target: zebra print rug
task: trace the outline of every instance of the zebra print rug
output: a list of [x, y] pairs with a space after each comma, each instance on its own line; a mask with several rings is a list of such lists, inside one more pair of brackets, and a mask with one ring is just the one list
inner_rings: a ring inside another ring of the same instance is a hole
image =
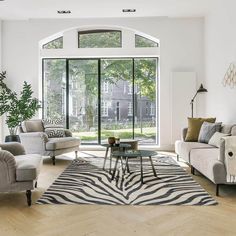
[[73, 161], [63, 172], [37, 202], [37, 204], [93, 204], [116, 205], [205, 205], [216, 205], [217, 203], [197, 182], [193, 180], [191, 176], [170, 157], [166, 156], [157, 156], [152, 159], [159, 178], [154, 177], [150, 163], [148, 159], [143, 161], [144, 179], [144, 185], [140, 181], [140, 162], [136, 159], [131, 159], [129, 163], [131, 173], [127, 173], [123, 175], [121, 168], [117, 172], [115, 180], [111, 180], [111, 174], [102, 169], [103, 158], [99, 157], [92, 157], [82, 158], [78, 161]]

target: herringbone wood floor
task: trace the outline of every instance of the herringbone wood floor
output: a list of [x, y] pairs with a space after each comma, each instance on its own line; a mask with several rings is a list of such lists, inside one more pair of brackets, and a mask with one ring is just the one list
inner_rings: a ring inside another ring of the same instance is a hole
[[[193, 177], [219, 202], [219, 206], [210, 206], [206, 207], [202, 206], [189, 207], [183, 206], [127, 206], [75, 205], [34, 205], [27, 207], [24, 193], [0, 193], [0, 236], [16, 235], [33, 236], [43, 235], [44, 236], [68, 236], [72, 235], [85, 236], [116, 236], [120, 235], [125, 236], [144, 236], [179, 235], [183, 236], [188, 235], [194, 236], [195, 235], [203, 236], [212, 235], [236, 235], [236, 187], [232, 186], [223, 186], [220, 191], [221, 197], [214, 197], [215, 186], [203, 176], [199, 175]], [[38, 189], [33, 192], [33, 204], [72, 160], [69, 158], [62, 157], [57, 159], [56, 166], [52, 166], [50, 159], [45, 159], [38, 183]], [[185, 164], [181, 163], [188, 171], [189, 169]], [[105, 152], [100, 152], [98, 155], [102, 156]], [[99, 152], [91, 152], [90, 153], [96, 154]]]

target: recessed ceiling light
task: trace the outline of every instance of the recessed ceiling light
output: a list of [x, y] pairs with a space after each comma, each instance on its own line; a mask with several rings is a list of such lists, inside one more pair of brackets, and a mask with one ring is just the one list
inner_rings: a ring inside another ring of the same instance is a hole
[[58, 10], [57, 13], [60, 14], [70, 14], [72, 12], [69, 10]]
[[122, 9], [123, 12], [136, 12], [136, 9]]

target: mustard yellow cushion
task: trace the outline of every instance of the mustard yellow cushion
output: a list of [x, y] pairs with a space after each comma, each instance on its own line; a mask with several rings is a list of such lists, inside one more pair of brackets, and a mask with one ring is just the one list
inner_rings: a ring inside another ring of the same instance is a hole
[[188, 128], [186, 136], [185, 141], [190, 142], [197, 142], [198, 140], [199, 133], [202, 125], [204, 121], [208, 122], [213, 123], [215, 122], [216, 118], [188, 118]]

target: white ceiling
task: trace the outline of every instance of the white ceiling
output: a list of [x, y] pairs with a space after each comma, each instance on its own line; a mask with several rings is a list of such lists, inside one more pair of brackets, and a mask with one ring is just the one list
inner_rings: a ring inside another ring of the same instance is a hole
[[[214, 5], [214, 3], [221, 0], [3, 0], [5, 1], [0, 0], [0, 19], [9, 20], [20, 19], [38, 19], [57, 18], [61, 19], [70, 18], [88, 18], [111, 17], [148, 17], [158, 16], [181, 17], [198, 17], [206, 15]], [[123, 13], [122, 8], [136, 8], [136, 13]], [[72, 13], [68, 15], [61, 15], [57, 14], [57, 10], [71, 10]]]

